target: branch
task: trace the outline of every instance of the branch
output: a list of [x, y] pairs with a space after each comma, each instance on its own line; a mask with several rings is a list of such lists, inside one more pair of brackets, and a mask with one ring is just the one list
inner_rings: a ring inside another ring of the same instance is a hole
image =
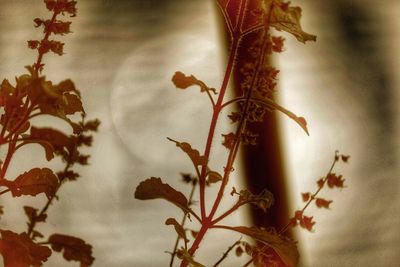
[[240, 244], [242, 237], [238, 240], [227, 249], [223, 255], [213, 266], [213, 267], [217, 267], [222, 261], [226, 259], [231, 250], [236, 246]]

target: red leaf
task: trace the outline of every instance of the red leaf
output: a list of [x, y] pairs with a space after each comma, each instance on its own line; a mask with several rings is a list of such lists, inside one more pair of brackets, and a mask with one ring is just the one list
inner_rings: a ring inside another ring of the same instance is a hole
[[78, 92], [72, 80], [68, 79], [67, 79], [54, 86], [59, 93], [75, 92], [79, 95], [79, 90]]
[[270, 39], [272, 39], [272, 49], [274, 52], [278, 52], [278, 53], [283, 51], [284, 40], [285, 40], [284, 38], [279, 36], [280, 37], [276, 37], [274, 36]]
[[349, 155], [341, 155], [341, 158], [343, 162], [347, 163], [350, 157]]
[[173, 225], [175, 229], [175, 230], [179, 237], [183, 239], [185, 243], [189, 242], [189, 239], [187, 239], [186, 233], [184, 229], [181, 224], [180, 224], [175, 220], [177, 219], [172, 218], [168, 218], [165, 222], [166, 225]]
[[46, 214], [42, 214], [41, 216], [37, 216], [37, 214], [38, 210], [32, 207], [28, 206], [24, 206], [24, 210], [30, 222], [31, 221], [35, 220], [37, 222], [44, 222], [46, 220], [47, 216]]
[[137, 187], [135, 193], [135, 198], [142, 200], [157, 199], [161, 198], [166, 200], [174, 204], [180, 208], [186, 213], [189, 210], [187, 197], [180, 192], [176, 190], [167, 184], [162, 183], [160, 178], [153, 177], [141, 182]]
[[71, 22], [57, 21], [55, 22], [53, 22], [50, 26], [49, 24], [48, 30], [55, 34], [59, 34], [62, 35], [67, 34], [71, 32], [70, 29]]
[[192, 231], [190, 231], [193, 238], [196, 238], [197, 234], [198, 236], [198, 231], [190, 230]]
[[28, 43], [28, 47], [32, 49], [37, 49], [39, 47], [40, 43], [39, 41], [35, 40], [29, 40]]
[[307, 193], [302, 193], [302, 198], [304, 202], [306, 202], [310, 199], [311, 195], [308, 191]]
[[300, 221], [300, 226], [310, 231], [311, 231], [313, 226], [316, 223], [312, 220], [313, 218], [314, 217], [303, 216], [301, 220]]
[[318, 180], [317, 183], [318, 187], [321, 188], [324, 186], [324, 182], [325, 183], [323, 178], [322, 178]]
[[223, 179], [222, 175], [215, 171], [211, 171], [211, 170], [207, 172], [207, 179], [208, 177], [207, 182], [209, 184], [216, 183], [222, 180]]
[[59, 13], [63, 13], [65, 12], [71, 15], [71, 17], [76, 16], [77, 8], [76, 10], [76, 5], [77, 1], [67, 0], [61, 0], [55, 1], [57, 0], [44, 0], [45, 3], [48, 10], [53, 11]]
[[337, 176], [336, 174], [332, 173], [330, 173], [327, 177], [327, 183], [330, 188], [338, 187], [339, 188], [343, 188], [344, 186], [344, 181], [345, 181], [342, 177], [342, 175]]
[[51, 245], [51, 247], [54, 251], [59, 252], [63, 251], [63, 257], [68, 261], [77, 261], [81, 263], [81, 267], [91, 266], [95, 258], [92, 255], [92, 247], [90, 244], [86, 244], [84, 240], [71, 236], [58, 234], [54, 234], [50, 236], [48, 241]]
[[312, 221], [313, 217], [304, 216], [303, 213], [304, 212], [300, 210], [296, 210], [294, 218], [291, 220], [291, 224], [293, 225], [297, 225], [297, 222], [299, 222], [300, 226], [310, 231], [311, 231], [313, 226], [316, 223]]
[[241, 227], [227, 227], [227, 228], [241, 233], [249, 236], [273, 248], [276, 253], [280, 256], [284, 263], [291, 267], [297, 266], [299, 258], [299, 253], [296, 245], [293, 241], [289, 240], [285, 237], [277, 234], [278, 233], [262, 230], [254, 227], [248, 228], [250, 227], [239, 226]]
[[232, 149], [235, 143], [235, 135], [234, 133], [230, 133], [228, 134], [222, 134], [223, 138], [224, 139], [222, 143], [226, 148], [231, 149]]
[[64, 43], [62, 43], [58, 41], [50, 41], [50, 50], [54, 53], [60, 55], [60, 56], [63, 55], [63, 49]]
[[47, 247], [36, 244], [30, 239], [26, 233], [19, 234], [6, 230], [0, 230], [1, 235], [0, 244], [0, 252], [3, 257], [4, 266], [9, 267], [21, 267], [42, 266], [43, 262], [47, 261], [48, 258], [51, 254], [51, 250]]
[[198, 150], [192, 148], [190, 144], [185, 142], [179, 142], [174, 140], [170, 138], [166, 138], [170, 141], [174, 142], [176, 145], [176, 146], [180, 148], [188, 155], [195, 166], [203, 166], [207, 164], [207, 158], [204, 156], [203, 155], [201, 156]]
[[239, 257], [243, 254], [244, 251], [242, 247], [241, 246], [237, 246], [236, 250], [235, 251], [236, 256]]
[[41, 145], [45, 149], [46, 153], [46, 157], [48, 160], [54, 157], [54, 151], [61, 152], [65, 149], [70, 150], [73, 144], [70, 138], [61, 131], [50, 128], [41, 128], [31, 127], [31, 133], [29, 137], [31, 142], [36, 142]]
[[281, 0], [276, 0], [271, 12], [270, 16], [267, 18], [270, 20], [265, 22], [270, 25], [279, 31], [284, 31], [290, 33], [295, 36], [297, 40], [304, 43], [307, 41], [316, 41], [316, 36], [307, 33], [303, 31], [300, 24], [301, 12], [301, 7], [292, 7], [285, 3]]
[[295, 213], [295, 217], [293, 217], [297, 220], [301, 220], [303, 217], [303, 212], [299, 210], [298, 209]]
[[64, 94], [63, 99], [63, 106], [62, 104], [63, 110], [66, 115], [71, 115], [76, 113], [77, 112], [84, 112], [83, 106], [81, 100], [77, 95], [71, 94]]
[[48, 198], [54, 196], [59, 184], [57, 178], [51, 169], [45, 168], [41, 169], [39, 168], [35, 168], [19, 176], [13, 181], [11, 182], [10, 187], [13, 197], [18, 197], [24, 195], [30, 195], [35, 196], [40, 193], [45, 193]]
[[199, 80], [194, 76], [193, 75], [187, 76], [183, 73], [179, 71], [177, 71], [172, 78], [172, 81], [178, 89], [185, 89], [189, 87], [194, 85], [198, 85], [200, 87], [200, 91], [202, 92], [211, 91], [215, 94], [216, 94], [216, 89], [212, 88], [209, 88], [203, 81]]
[[334, 201], [330, 200], [330, 201], [320, 198], [317, 198], [315, 204], [316, 202], [316, 206], [319, 208], [329, 208], [329, 205]]

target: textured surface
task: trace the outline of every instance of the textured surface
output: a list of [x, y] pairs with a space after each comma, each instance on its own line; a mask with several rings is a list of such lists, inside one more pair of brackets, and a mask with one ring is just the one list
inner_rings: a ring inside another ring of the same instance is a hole
[[[102, 120], [100, 132], [95, 138], [90, 167], [82, 170], [82, 181], [65, 186], [57, 203], [50, 210], [50, 222], [45, 230], [80, 236], [93, 245], [96, 259], [95, 266], [142, 267], [165, 266], [169, 256], [162, 252], [171, 248], [174, 237], [173, 231], [162, 224], [166, 217], [180, 213], [169, 214], [168, 206], [160, 201], [144, 202], [133, 199], [133, 190], [140, 180], [150, 176], [160, 176], [179, 187], [178, 177], [179, 171], [190, 171], [191, 167], [185, 156], [164, 137], [190, 142], [201, 150], [208, 125], [208, 100], [195, 90], [186, 92], [177, 91], [169, 80], [176, 69], [195, 74], [212, 86], [219, 86], [223, 69], [223, 58], [216, 29], [216, 19], [212, 3], [208, 1], [92, 0], [78, 3], [79, 14], [72, 24], [73, 34], [65, 38], [67, 55], [46, 57], [47, 75], [56, 81], [69, 77], [73, 79], [85, 99], [87, 113]], [[397, 50], [400, 43], [400, 7], [398, 1], [329, 1], [298, 1], [303, 7], [304, 29], [317, 35], [317, 43], [303, 46], [288, 36], [287, 51], [277, 61], [282, 69], [281, 102], [287, 107], [308, 119], [311, 134], [308, 138], [295, 124], [283, 117], [282, 129], [286, 137], [287, 166], [292, 182], [293, 209], [300, 206], [300, 191], [314, 190], [314, 180], [325, 173], [331, 162], [331, 156], [336, 149], [351, 155], [350, 163], [339, 170], [346, 174], [348, 189], [327, 196], [335, 199], [331, 211], [310, 211], [317, 216], [316, 233], [300, 233], [303, 251], [304, 266], [398, 266], [400, 260], [397, 250], [400, 244], [400, 218], [399, 123], [400, 55]], [[22, 67], [34, 61], [34, 54], [25, 47], [26, 41], [40, 35], [32, 26], [33, 17], [46, 15], [41, 1], [0, 0], [0, 78], [10, 78], [25, 71]], [[1, 226], [18, 225], [16, 231], [24, 231], [25, 224], [20, 222], [21, 205], [32, 199], [27, 198], [16, 203], [6, 200], [6, 217], [0, 221]], [[31, 166], [31, 158], [42, 152], [38, 149], [16, 159], [11, 167], [18, 175], [17, 164], [23, 171]], [[225, 236], [217, 242], [210, 240], [203, 250], [220, 256], [219, 242], [233, 243], [234, 236]], [[73, 266], [55, 258], [49, 266]], [[243, 218], [235, 217], [231, 223], [238, 225]], [[232, 261], [225, 266], [239, 266]], [[45, 161], [37, 163], [45, 167]], [[223, 155], [223, 150], [214, 157]], [[42, 200], [35, 199], [39, 206]]]

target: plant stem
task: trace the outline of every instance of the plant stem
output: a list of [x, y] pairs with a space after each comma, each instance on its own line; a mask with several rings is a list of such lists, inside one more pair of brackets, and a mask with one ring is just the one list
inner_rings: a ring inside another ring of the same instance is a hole
[[9, 144], [7, 154], [4, 162], [1, 167], [0, 178], [1, 180], [5, 179], [5, 176], [15, 150], [17, 138], [17, 136], [14, 136]]
[[[51, 33], [51, 32], [49, 29], [53, 24], [56, 20], [56, 18], [59, 13], [60, 12], [55, 11], [54, 12], [50, 21], [49, 25], [46, 27], [45, 28], [45, 35], [41, 42], [42, 43], [48, 40]], [[36, 76], [38, 77], [40, 72], [41, 72], [41, 65], [40, 67], [44, 54], [46, 54], [41, 51], [39, 46], [38, 53], [38, 57], [36, 61], [33, 66], [35, 71]]]
[[[207, 139], [204, 155], [208, 160], [210, 155], [212, 143], [218, 119], [221, 109], [222, 104], [234, 65], [234, 63], [239, 45], [239, 40], [234, 40], [230, 52], [228, 62], [224, 78], [219, 95], [213, 114]], [[197, 249], [205, 234], [211, 225], [211, 221], [210, 217], [207, 217], [205, 207], [205, 192], [206, 180], [207, 166], [203, 166], [201, 172], [199, 181], [200, 195], [200, 203], [202, 222], [202, 226], [193, 243], [189, 250], [189, 254], [193, 255]], [[187, 263], [184, 261], [182, 261], [180, 267], [186, 267]]]
[[246, 201], [240, 201], [240, 199], [237, 203], [228, 210], [218, 217], [216, 218], [212, 221], [212, 225], [213, 225], [224, 219], [224, 218], [228, 216], [238, 209], [240, 207], [250, 202]]
[[236, 246], [240, 244], [241, 240], [241, 238], [238, 240], [227, 249], [223, 255], [213, 266], [213, 267], [217, 267], [222, 261], [226, 259], [232, 249]]
[[[63, 183], [65, 178], [61, 179], [60, 178], [59, 184], [53, 195], [48, 199], [45, 205], [41, 210], [38, 215], [34, 216], [30, 223], [28, 223], [28, 228], [27, 233], [30, 238], [32, 238], [31, 234], [32, 235], [37, 223], [36, 218], [41, 217], [45, 214], [55, 198], [56, 198], [57, 194]], [[69, 159], [63, 171], [64, 173], [67, 172], [72, 165], [71, 162], [71, 160]]]
[[253, 259], [251, 259], [242, 266], [245, 267], [250, 266], [250, 265], [253, 261]]
[[[264, 61], [265, 53], [264, 53], [266, 46], [268, 42], [267, 39], [266, 32], [264, 32], [264, 35], [261, 55], [259, 59], [256, 64], [255, 73], [252, 79], [250, 89], [246, 93], [246, 100], [241, 118], [235, 134], [235, 141], [233, 146], [230, 151], [225, 169], [224, 176], [218, 194], [211, 211], [209, 217], [212, 219], [219, 206], [221, 201], [227, 184], [229, 180], [230, 173], [237, 155], [238, 151], [241, 141], [241, 136], [246, 126], [247, 122], [247, 116], [248, 110], [250, 105], [252, 92], [256, 85], [258, 80], [259, 71], [261, 66]], [[229, 213], [225, 215], [226, 217]], [[233, 212], [234, 210], [230, 211]]]
[[[330, 168], [323, 181], [323, 183], [321, 187], [320, 185], [314, 194], [313, 194], [305, 205], [301, 210], [301, 213], [303, 213], [315, 198], [322, 189], [327, 180], [329, 176], [332, 172], [334, 167], [338, 160], [337, 157], [336, 153], [332, 164]], [[280, 234], [284, 233], [290, 226], [291, 224], [291, 218], [286, 225], [279, 231], [279, 235]]]
[[[208, 160], [210, 155], [214, 135], [218, 119], [221, 109], [222, 104], [230, 78], [234, 65], [235, 58], [236, 56], [239, 43], [237, 40], [232, 43], [231, 51], [230, 52], [227, 66], [217, 102], [214, 109], [206, 144], [204, 155]], [[201, 215], [203, 221], [206, 218], [205, 201], [205, 192], [206, 180], [207, 166], [203, 166], [201, 172], [199, 181], [200, 193], [200, 199]]]
[[[177, 249], [179, 244], [179, 240], [181, 239], [179, 235], [178, 235], [176, 240], [174, 246], [171, 256], [170, 265], [168, 266], [172, 267], [173, 265], [176, 254]], [[193, 198], [197, 183], [194, 182], [190, 194], [188, 202], [189, 204], [190, 205], [193, 199]], [[185, 223], [187, 218], [187, 214], [184, 214], [183, 218], [182, 219], [181, 223], [182, 229]]]
[[[209, 158], [213, 139], [218, 119], [223, 103], [225, 95], [233, 70], [235, 61], [242, 36], [241, 28], [244, 18], [245, 11], [247, 3], [247, 0], [240, 1], [240, 6], [238, 20], [236, 25], [231, 32], [232, 42], [227, 65], [224, 77], [216, 104], [215, 105], [207, 139], [204, 155], [208, 160]], [[206, 181], [207, 165], [202, 167], [199, 183], [200, 185], [200, 205], [202, 221], [202, 225], [191, 247], [188, 252], [192, 256], [193, 256], [208, 229], [213, 226], [212, 223], [212, 219], [221, 201], [225, 187], [227, 183], [236, 154], [237, 150], [238, 149], [230, 150], [230, 154], [228, 157], [228, 162], [225, 168], [224, 176], [215, 202], [209, 215], [206, 215], [205, 202], [205, 191]], [[183, 260], [182, 261], [180, 267], [186, 267], [187, 263]]]

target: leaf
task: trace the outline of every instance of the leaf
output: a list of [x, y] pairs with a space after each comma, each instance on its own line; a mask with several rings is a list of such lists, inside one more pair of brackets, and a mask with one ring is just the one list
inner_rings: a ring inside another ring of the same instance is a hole
[[186, 89], [191, 86], [196, 85], [200, 86], [200, 92], [204, 92], [210, 91], [217, 95], [216, 89], [214, 88], [209, 88], [205, 83], [200, 80], [199, 80], [194, 76], [193, 75], [189, 76], [185, 76], [185, 74], [179, 71], [177, 71], [172, 78], [172, 81], [177, 88], [182, 89]]
[[40, 193], [45, 193], [48, 198], [54, 196], [59, 184], [57, 178], [51, 169], [45, 168], [41, 169], [39, 168], [35, 168], [18, 176], [15, 180], [11, 182], [10, 189], [13, 197], [19, 197], [23, 195], [30, 195], [35, 196]]
[[300, 221], [300, 226], [310, 231], [312, 231], [313, 225], [316, 223], [313, 220], [313, 216], [309, 217], [307, 216], [303, 216], [303, 217]]
[[188, 263], [190, 267], [206, 267], [206, 266], [201, 264], [201, 263], [195, 261], [191, 255], [190, 255], [188, 251], [184, 249], [181, 249], [177, 251], [177, 257], [183, 260], [187, 263]]
[[207, 178], [207, 183], [216, 183], [222, 180], [223, 179], [222, 175], [215, 171], [208, 171], [207, 174], [208, 180]]
[[167, 184], [162, 183], [160, 178], [153, 177], [141, 182], [137, 187], [135, 193], [135, 198], [142, 200], [157, 199], [161, 198], [166, 200], [172, 203], [182, 209], [186, 214], [189, 210], [187, 197], [180, 192], [176, 190]]
[[332, 173], [330, 173], [327, 177], [327, 183], [329, 188], [333, 188], [335, 187], [342, 188], [344, 187], [344, 183], [345, 179], [342, 178], [342, 175], [337, 176], [336, 174]]
[[[265, 15], [265, 12], [263, 12], [262, 8], [265, 1], [244, 1], [221, 0], [217, 0], [218, 3], [223, 13], [226, 23], [231, 34], [234, 38], [238, 38], [245, 32], [257, 26], [262, 26], [262, 19]], [[242, 15], [241, 13], [245, 13]]]
[[235, 139], [235, 134], [231, 132], [232, 133], [226, 134], [222, 134], [223, 139], [224, 139], [222, 143], [227, 149], [231, 150], [234, 146], [236, 138]]
[[343, 162], [347, 163], [350, 157], [350, 155], [341, 155], [341, 158]]
[[316, 41], [316, 36], [307, 33], [303, 31], [300, 24], [301, 12], [301, 7], [292, 7], [288, 5], [290, 4], [285, 3], [281, 0], [274, 0], [274, 4], [268, 21], [265, 22], [279, 31], [284, 31], [289, 33], [295, 36], [297, 40], [303, 43], [307, 41]]
[[192, 183], [190, 184], [195, 185], [197, 182], [197, 177], [190, 175], [192, 174], [186, 173], [181, 173], [182, 179], [183, 182], [187, 184]]
[[199, 232], [198, 231], [190, 230], [190, 232], [193, 238], [196, 238]]
[[320, 178], [317, 182], [318, 188], [322, 188], [324, 186], [325, 182], [323, 178]]
[[42, 214], [41, 216], [37, 216], [37, 214], [38, 210], [32, 207], [28, 206], [24, 206], [24, 210], [30, 222], [34, 220], [37, 222], [44, 222], [46, 220], [47, 216], [46, 214]]
[[235, 251], [236, 256], [239, 257], [244, 253], [244, 251], [242, 247], [241, 246], [237, 246], [237, 247]]
[[243, 226], [237, 227], [228, 227], [232, 230], [249, 236], [273, 248], [281, 258], [284, 262], [286, 264], [291, 267], [297, 266], [299, 259], [299, 253], [296, 244], [292, 241], [283, 236], [279, 235], [275, 232], [262, 230], [255, 227], [251, 227], [251, 228]]
[[186, 233], [184, 229], [181, 224], [180, 224], [175, 220], [177, 219], [172, 218], [168, 218], [165, 222], [166, 225], [173, 225], [179, 237], [183, 239], [185, 243], [189, 242], [189, 239], [187, 239]]
[[283, 51], [283, 48], [285, 39], [283, 37], [279, 36], [277, 37], [273, 36], [271, 37], [272, 45], [272, 50], [275, 52], [279, 53]]
[[62, 172], [57, 172], [57, 176], [60, 181], [64, 181], [62, 180], [66, 179], [70, 181], [76, 181], [78, 177], [80, 177], [79, 173], [72, 171], [60, 171]]
[[41, 128], [31, 127], [31, 132], [28, 140], [26, 141], [37, 143], [45, 149], [46, 153], [46, 158], [50, 158], [54, 157], [53, 153], [56, 152], [60, 153], [66, 149], [71, 152], [73, 143], [69, 136], [58, 130], [50, 128]]
[[77, 112], [84, 112], [83, 106], [81, 101], [79, 97], [77, 95], [71, 94], [64, 94], [63, 99], [62, 106], [63, 110], [66, 115], [71, 115], [76, 113]]
[[[28, 96], [32, 103], [38, 105], [41, 113], [57, 117], [69, 123], [73, 129], [74, 133], [78, 133], [83, 129], [77, 124], [70, 120], [67, 116], [78, 112], [83, 114], [84, 110], [80, 99], [80, 95], [73, 85], [72, 81], [66, 80], [57, 85], [53, 85], [51, 81], [47, 81], [44, 76], [39, 78], [32, 78], [30, 81], [27, 92]], [[52, 44], [48, 43], [48, 50], [50, 50]]]
[[43, 262], [46, 262], [48, 258], [51, 254], [51, 250], [47, 247], [36, 244], [30, 239], [26, 233], [19, 234], [6, 230], [0, 230], [1, 235], [0, 244], [0, 252], [3, 257], [4, 266], [9, 267], [23, 267], [38, 266], [42, 266]]
[[40, 43], [40, 41], [36, 40], [29, 40], [28, 43], [28, 47], [32, 49], [37, 49], [39, 47]]
[[52, 0], [44, 0], [45, 3], [48, 10], [52, 11], [56, 11], [60, 13], [68, 13], [72, 17], [76, 16], [77, 8], [76, 10], [76, 5], [77, 1], [73, 1], [69, 0], [65, 1], [65, 0], [60, 1]]
[[274, 203], [274, 198], [272, 193], [266, 189], [262, 190], [258, 195], [253, 194], [247, 190], [242, 190], [241, 189], [239, 193], [237, 193], [235, 188], [233, 188], [233, 190], [230, 195], [237, 194], [238, 194], [241, 201], [246, 202], [252, 204], [266, 212], [268, 208], [270, 208]]
[[83, 126], [82, 128], [84, 128], [81, 130], [85, 132], [92, 131], [96, 132], [97, 131], [100, 124], [100, 120], [96, 119], [94, 120], [86, 121]]
[[274, 101], [268, 98], [260, 99], [256, 98], [255, 100], [259, 100], [259, 101], [263, 102], [264, 105], [273, 110], [275, 109], [283, 113], [293, 120], [300, 126], [301, 126], [304, 131], [305, 131], [308, 136], [309, 134], [306, 121], [303, 117], [299, 117], [292, 112], [279, 105]]
[[67, 34], [71, 32], [70, 29], [71, 22], [69, 21], [55, 21], [49, 28], [49, 30], [53, 32], [54, 34], [58, 34], [62, 35]]
[[307, 193], [303, 193], [301, 194], [302, 196], [303, 201], [306, 202], [310, 199], [311, 195], [308, 191]]
[[63, 257], [68, 261], [77, 261], [81, 263], [81, 267], [91, 266], [95, 258], [92, 255], [92, 247], [90, 244], [86, 244], [84, 240], [71, 236], [58, 234], [54, 234], [50, 236], [48, 241], [51, 245], [51, 247], [54, 251], [59, 252], [63, 251]]
[[317, 198], [316, 201], [316, 206], [319, 208], [326, 208], [328, 209], [330, 204], [334, 201], [330, 200], [329, 201], [321, 198]]
[[55, 89], [61, 93], [74, 92], [76, 92], [79, 96], [79, 90], [78, 92], [72, 80], [68, 79], [67, 79], [63, 81], [62, 81], [58, 84], [53, 87], [57, 88]]
[[300, 226], [310, 231], [312, 231], [313, 225], [316, 223], [313, 221], [313, 217], [310, 217], [303, 215], [303, 211], [298, 210], [295, 212], [295, 216], [293, 219], [293, 225], [296, 225], [298, 221], [300, 225]]
[[176, 146], [180, 148], [188, 155], [195, 166], [203, 166], [207, 165], [207, 159], [205, 156], [201, 156], [198, 150], [192, 148], [190, 144], [185, 142], [179, 142], [167, 137], [168, 140], [173, 142], [177, 145]]
[[64, 54], [63, 51], [63, 49], [64, 43], [57, 41], [50, 41], [50, 49], [52, 52], [61, 56]]

